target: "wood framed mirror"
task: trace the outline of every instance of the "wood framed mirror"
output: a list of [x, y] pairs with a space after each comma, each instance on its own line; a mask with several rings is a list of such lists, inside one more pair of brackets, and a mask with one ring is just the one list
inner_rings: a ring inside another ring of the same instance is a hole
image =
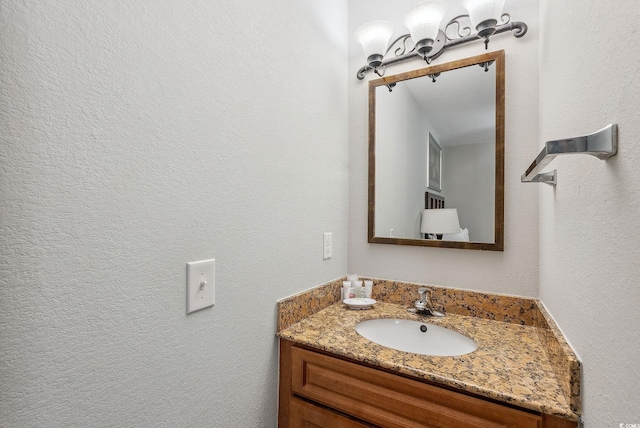
[[[504, 180], [505, 60], [504, 51], [498, 51], [369, 81], [368, 226], [368, 243], [480, 250], [504, 251]], [[457, 210], [459, 231], [449, 230], [439, 233], [430, 219], [435, 214], [444, 214], [443, 208]]]

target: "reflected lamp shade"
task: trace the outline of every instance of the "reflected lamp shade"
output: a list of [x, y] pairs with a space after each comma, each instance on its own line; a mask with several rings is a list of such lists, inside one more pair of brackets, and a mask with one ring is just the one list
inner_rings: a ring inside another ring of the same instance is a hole
[[[426, 1], [418, 4], [408, 11], [404, 20], [404, 24], [409, 30], [413, 42], [418, 46], [423, 45], [425, 40], [435, 41], [437, 38], [440, 24], [446, 11], [445, 4], [439, 1]], [[430, 51], [433, 43], [431, 42], [427, 51]]]
[[496, 25], [500, 21], [502, 14], [505, 0], [466, 0], [463, 6], [467, 9], [472, 26], [477, 29], [477, 26], [488, 20], [493, 20], [497, 21], [492, 25]]
[[388, 44], [390, 39], [395, 32], [395, 28], [394, 24], [388, 21], [378, 20], [361, 25], [355, 32], [355, 38], [357, 42], [361, 44], [368, 63], [371, 64], [370, 58], [373, 56], [377, 61], [381, 62], [382, 58], [388, 49]]
[[460, 226], [458, 216], [457, 209], [453, 208], [444, 208], [440, 209], [427, 209], [423, 211], [421, 226], [421, 233], [431, 234], [460, 233]]

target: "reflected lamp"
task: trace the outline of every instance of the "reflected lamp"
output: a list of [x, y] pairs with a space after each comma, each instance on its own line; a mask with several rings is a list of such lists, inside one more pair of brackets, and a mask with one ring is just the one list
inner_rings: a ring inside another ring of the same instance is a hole
[[420, 232], [427, 234], [428, 239], [437, 239], [435, 235], [439, 235], [449, 233], [456, 233], [460, 232], [460, 227], [458, 215], [456, 208], [443, 208], [439, 209], [425, 209], [423, 212]]

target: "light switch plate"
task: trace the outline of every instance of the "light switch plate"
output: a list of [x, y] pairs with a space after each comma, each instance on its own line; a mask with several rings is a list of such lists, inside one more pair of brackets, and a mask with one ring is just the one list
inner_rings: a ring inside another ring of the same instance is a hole
[[215, 305], [215, 259], [211, 259], [200, 261], [187, 263], [187, 314], [211, 306]]

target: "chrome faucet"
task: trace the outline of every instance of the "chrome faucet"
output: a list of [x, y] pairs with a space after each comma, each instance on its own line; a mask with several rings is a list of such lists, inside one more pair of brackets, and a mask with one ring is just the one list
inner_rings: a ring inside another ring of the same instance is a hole
[[440, 317], [444, 317], [446, 315], [441, 312], [434, 309], [431, 300], [431, 290], [423, 287], [417, 290], [420, 295], [420, 300], [416, 301], [413, 308], [416, 313], [424, 315]]

